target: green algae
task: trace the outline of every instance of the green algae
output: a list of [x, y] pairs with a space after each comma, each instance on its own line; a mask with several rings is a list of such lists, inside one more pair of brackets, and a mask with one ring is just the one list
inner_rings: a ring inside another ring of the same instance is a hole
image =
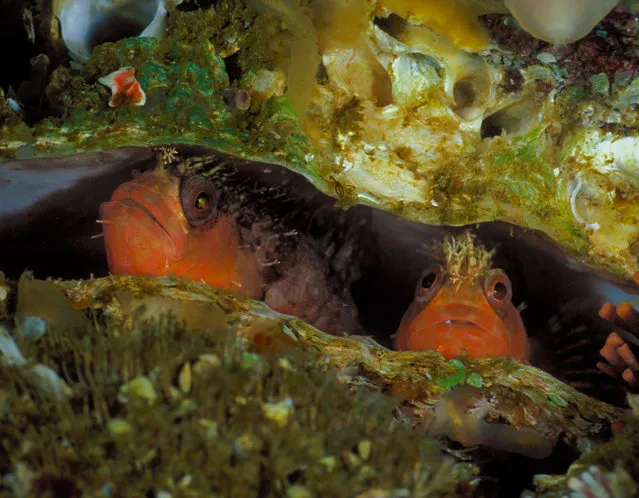
[[463, 384], [466, 378], [466, 370], [465, 366], [463, 362], [457, 359], [452, 359], [447, 363], [455, 370], [452, 374], [437, 380], [438, 384], [445, 390], [448, 390], [457, 385]]
[[458, 359], [452, 359], [447, 362], [450, 367], [452, 367], [453, 371], [445, 376], [436, 378], [435, 381], [442, 389], [449, 390], [458, 385], [466, 384], [474, 387], [481, 388], [483, 385], [483, 380], [481, 375], [476, 372], [467, 372], [465, 363]]
[[[237, 39], [240, 63], [244, 70], [271, 67], [263, 45], [256, 42], [265, 33], [251, 9], [243, 2], [223, 2], [215, 7], [184, 13], [171, 6], [168, 21], [168, 37], [161, 40], [149, 38], [131, 38], [100, 45], [94, 49], [91, 59], [78, 69], [60, 65], [53, 73], [46, 89], [47, 100], [55, 115], [37, 123], [29, 136], [17, 135], [24, 143], [17, 156], [41, 155], [63, 155], [84, 151], [116, 147], [124, 144], [144, 146], [171, 143], [192, 143], [246, 157], [291, 164], [302, 170], [307, 169], [307, 161], [317, 153], [302, 132], [296, 117], [283, 101], [270, 102], [256, 113], [245, 113], [239, 126], [235, 112], [223, 99], [223, 90], [232, 87], [224, 58], [229, 39]], [[127, 107], [112, 109], [108, 105], [110, 90], [99, 83], [97, 79], [125, 66], [133, 66], [137, 79], [148, 96], [144, 107]], [[2, 146], [13, 149], [15, 142], [6, 143]]]
[[466, 384], [467, 384], [473, 387], [481, 388], [483, 385], [483, 381], [482, 377], [478, 374], [474, 372], [473, 371], [466, 379]]
[[[468, 134], [450, 114], [449, 96], [442, 90], [422, 105], [406, 110], [398, 102], [386, 123], [378, 122], [370, 110], [371, 102], [355, 94], [340, 95], [339, 86], [325, 66], [319, 70], [313, 96], [303, 113], [290, 104], [300, 96], [279, 93], [240, 110], [224, 99], [225, 91], [246, 90], [249, 75], [272, 69], [281, 79], [289, 62], [287, 79], [315, 53], [292, 60], [296, 28], [272, 15], [258, 15], [249, 0], [224, 0], [217, 2], [189, 2], [194, 10], [182, 10], [169, 3], [168, 30], [166, 39], [128, 39], [99, 46], [82, 68], [59, 66], [52, 75], [46, 93], [50, 116], [30, 128], [22, 123], [3, 126], [0, 154], [19, 158], [56, 156], [128, 145], [146, 146], [179, 143], [213, 148], [245, 158], [281, 164], [304, 174], [321, 190], [340, 199], [341, 206], [364, 202], [425, 223], [461, 225], [497, 219], [542, 231], [561, 245], [569, 254], [627, 281], [638, 267], [632, 244], [638, 235], [630, 228], [637, 209], [608, 203], [613, 193], [631, 200], [637, 192], [626, 183], [626, 173], [593, 174], [591, 151], [578, 139], [584, 131], [605, 130], [608, 123], [616, 123], [623, 111], [623, 125], [612, 134], [631, 137], [637, 123], [634, 108], [636, 82], [628, 74], [616, 73], [611, 84], [605, 73], [594, 74], [582, 87], [567, 85], [565, 68], [548, 62], [522, 68], [524, 81], [518, 103], [532, 101], [530, 114], [519, 118], [536, 122], [522, 137], [517, 129], [483, 137], [477, 129]], [[107, 105], [109, 90], [98, 83], [98, 78], [129, 64], [149, 97], [144, 107], [110, 109]], [[592, 216], [603, 229], [597, 234], [571, 210], [571, 195], [565, 186], [583, 172], [588, 192], [582, 196]], [[508, 104], [496, 94], [490, 113]], [[622, 227], [605, 223], [613, 215], [627, 222]], [[293, 6], [299, 19], [307, 18], [304, 4]], [[422, 124], [433, 132], [427, 137], [410, 137], [421, 132]], [[404, 124], [395, 130], [392, 116], [396, 113]], [[497, 80], [504, 66], [489, 66]], [[433, 149], [433, 159], [418, 154], [421, 149]], [[521, 62], [516, 54], [509, 54], [512, 65]], [[458, 134], [456, 140], [441, 142], [440, 138]], [[425, 50], [437, 51], [437, 47], [421, 47]]]
[[[0, 367], [2, 391], [0, 469], [6, 486], [30, 488], [29, 497], [55, 491], [52, 481], [95, 497], [107, 486], [112, 496], [137, 496], [164, 491], [180, 496], [288, 496], [305, 492], [309, 496], [350, 496], [371, 489], [414, 496], [450, 496], [473, 476], [466, 465], [453, 463], [441, 455], [438, 443], [396, 424], [390, 412], [398, 401], [360, 389], [353, 393], [311, 356], [291, 351], [277, 358], [249, 352], [231, 331], [219, 330], [214, 334], [196, 334], [170, 319], [137, 326], [129, 333], [97, 326], [85, 334], [54, 329], [38, 343], [20, 343], [25, 354], [59, 371], [74, 392], [64, 403], [53, 403], [44, 395], [29, 389], [12, 368]], [[273, 415], [273, 407], [282, 402], [289, 407], [287, 417]], [[188, 364], [189, 384], [179, 380]], [[29, 482], [16, 482], [25, 478], [25, 468], [32, 472]], [[203, 369], [202, 362], [213, 366]]]
[[555, 395], [553, 394], [549, 394], [548, 396], [548, 400], [550, 404], [560, 407], [566, 407], [568, 404], [566, 400], [560, 396]]

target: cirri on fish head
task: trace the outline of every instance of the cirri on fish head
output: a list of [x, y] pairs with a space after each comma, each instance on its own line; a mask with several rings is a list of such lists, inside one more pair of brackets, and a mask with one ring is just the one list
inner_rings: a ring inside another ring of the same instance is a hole
[[113, 274], [164, 276], [175, 276], [198, 281], [248, 297], [257, 298], [261, 292], [261, 277], [259, 267], [253, 254], [247, 249], [243, 249], [239, 231], [232, 219], [218, 210], [219, 193], [213, 181], [202, 175], [182, 178], [173, 175], [162, 167], [140, 175], [117, 188], [110, 201], [101, 205], [100, 211], [109, 268]]
[[473, 235], [468, 232], [458, 238], [449, 238], [444, 242], [445, 263], [437, 265], [424, 272], [417, 285], [414, 300], [404, 314], [395, 338], [395, 348], [401, 350], [438, 350], [448, 359], [462, 355], [465, 350], [468, 357], [484, 357], [503, 356], [514, 357], [526, 362], [529, 358], [529, 343], [526, 331], [518, 310], [512, 303], [512, 287], [509, 279], [503, 270], [490, 267], [490, 253], [480, 246], [475, 246]]

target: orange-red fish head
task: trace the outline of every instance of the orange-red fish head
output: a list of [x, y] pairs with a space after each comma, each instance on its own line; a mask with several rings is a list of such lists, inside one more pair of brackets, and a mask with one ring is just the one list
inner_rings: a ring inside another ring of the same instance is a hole
[[165, 276], [174, 276], [199, 281], [246, 296], [257, 297], [261, 289], [260, 273], [256, 262], [247, 251], [240, 248], [241, 243], [238, 229], [230, 217], [219, 212], [218, 207], [219, 194], [213, 181], [201, 175], [182, 178], [176, 177], [161, 167], [140, 175], [117, 188], [110, 201], [100, 205], [100, 211], [109, 269], [114, 274]]
[[395, 348], [401, 350], [437, 350], [449, 359], [466, 353], [468, 357], [510, 356], [527, 362], [529, 355], [529, 344], [525, 328], [518, 311], [512, 302], [512, 287], [507, 275], [501, 269], [491, 269], [480, 275], [451, 278], [440, 265], [424, 274], [418, 283], [414, 300], [404, 315], [395, 338]]

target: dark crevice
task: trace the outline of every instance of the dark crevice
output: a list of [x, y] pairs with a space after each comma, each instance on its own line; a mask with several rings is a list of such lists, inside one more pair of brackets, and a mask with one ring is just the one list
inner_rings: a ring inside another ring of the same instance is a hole
[[112, 43], [120, 40], [126, 38], [138, 36], [145, 29], [147, 25], [136, 20], [119, 16], [117, 12], [112, 15], [104, 19], [95, 29], [90, 35], [89, 40], [89, 45], [92, 49], [97, 46], [106, 43]]
[[495, 115], [491, 115], [484, 119], [482, 122], [480, 130], [482, 140], [483, 139], [490, 138], [498, 136], [502, 134], [503, 129], [498, 119], [495, 118]]
[[516, 136], [527, 132], [538, 123], [538, 117], [539, 109], [532, 100], [524, 99], [521, 101], [510, 105], [484, 118], [482, 122], [480, 131], [482, 139], [494, 137], [498, 136], [504, 133], [511, 136]]
[[239, 80], [242, 76], [242, 71], [239, 58], [239, 51], [225, 58], [224, 57], [225, 68], [229, 78], [229, 81], [232, 83]]
[[86, 25], [88, 40], [88, 46], [92, 49], [104, 43], [113, 42], [126, 38], [138, 36], [152, 21], [155, 15], [155, 11], [157, 7], [155, 1], [144, 0], [133, 6], [127, 5], [107, 11], [102, 18], [98, 18], [99, 22], [94, 25]]
[[519, 496], [526, 489], [533, 489], [533, 476], [540, 474], [557, 475], [564, 474], [579, 456], [578, 452], [562, 441], [558, 441], [550, 457], [543, 459], [533, 459], [511, 453], [487, 456], [485, 461], [480, 464], [481, 474], [486, 477], [494, 478], [495, 482], [492, 491], [488, 496], [495, 496], [499, 498], [508, 498]]
[[490, 88], [490, 79], [484, 70], [478, 70], [464, 76], [456, 82], [453, 87], [453, 94], [454, 102], [452, 109], [456, 114], [462, 118], [467, 120], [475, 118], [483, 103], [487, 100]]
[[176, 7], [178, 11], [188, 11], [205, 10], [218, 4], [220, 0], [185, 0]]
[[374, 17], [374, 24], [383, 31], [391, 37], [396, 38], [400, 35], [406, 25], [406, 21], [401, 17], [395, 14], [391, 14], [390, 16], [386, 17]]
[[0, 46], [4, 47], [2, 64], [3, 68], [0, 72], [0, 86], [6, 93], [11, 86], [16, 91], [22, 81], [28, 80], [31, 71], [31, 59], [43, 51], [42, 41], [36, 28], [34, 31], [36, 36], [35, 43], [31, 43], [28, 38], [27, 31], [22, 20], [23, 12], [22, 2], [12, 2], [2, 1], [0, 5], [2, 12], [0, 19]]

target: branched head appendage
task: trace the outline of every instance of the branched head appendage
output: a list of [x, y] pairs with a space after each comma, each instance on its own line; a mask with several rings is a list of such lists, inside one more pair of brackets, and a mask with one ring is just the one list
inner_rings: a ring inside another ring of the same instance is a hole
[[439, 258], [445, 262], [448, 273], [452, 279], [473, 279], [481, 275], [491, 268], [494, 254], [494, 250], [489, 251], [485, 246], [476, 241], [476, 236], [470, 231], [466, 231], [459, 235], [447, 235], [442, 243]]

